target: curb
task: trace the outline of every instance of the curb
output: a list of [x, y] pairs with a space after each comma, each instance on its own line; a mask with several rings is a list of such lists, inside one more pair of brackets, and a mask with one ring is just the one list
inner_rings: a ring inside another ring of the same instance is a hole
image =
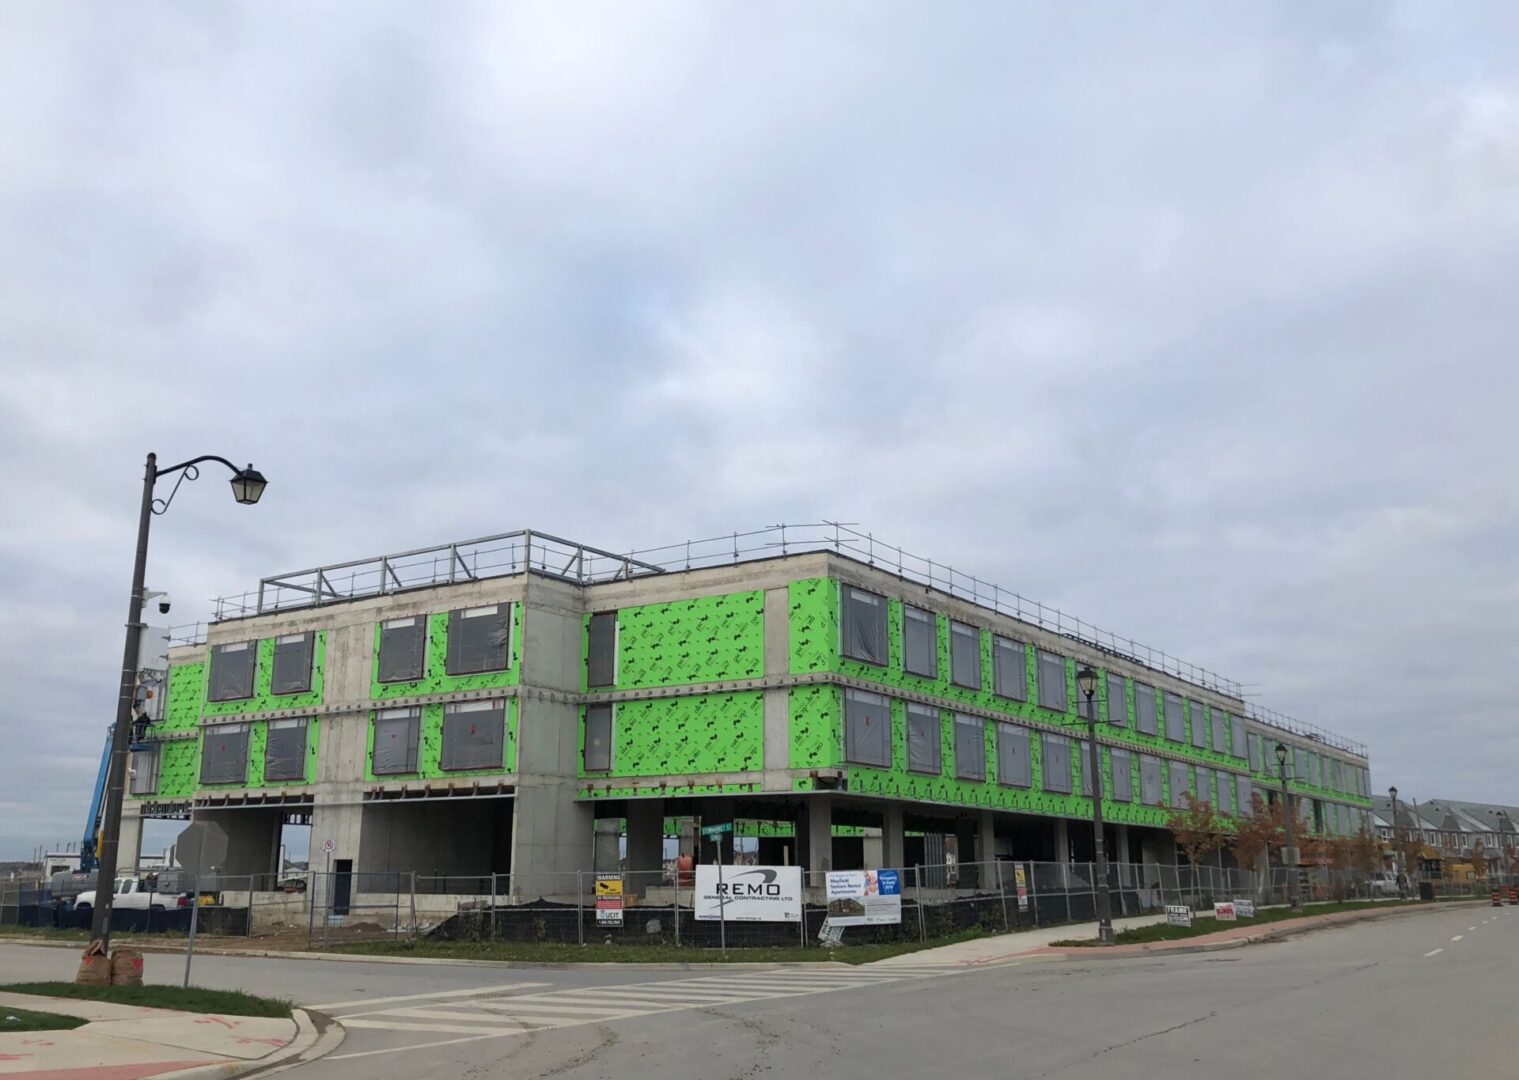
[[[482, 967], [504, 969], [595, 969], [642, 971], [708, 971], [713, 969], [746, 972], [792, 969], [812, 970], [833, 967], [853, 969], [862, 966], [838, 961], [677, 961], [655, 962], [494, 960], [463, 958], [413, 957], [289, 950], [268, 950], [203, 947], [197, 942], [196, 957], [220, 956], [224, 957], [404, 965]], [[79, 949], [86, 943], [74, 941], [40, 940], [0, 936], [0, 944]], [[148, 943], [134, 943], [129, 946], [145, 954], [183, 956], [184, 948]]]
[[346, 1033], [337, 1021], [325, 1015], [294, 1007], [291, 1015], [297, 1026], [297, 1035], [281, 1052], [251, 1061], [227, 1061], [219, 1064], [198, 1066], [160, 1075], [166, 1080], [224, 1080], [260, 1073], [280, 1071], [316, 1060], [332, 1052], [342, 1043]]
[[1062, 959], [1116, 961], [1223, 951], [1260, 943], [1280, 941], [1295, 935], [1347, 925], [1444, 910], [1452, 910], [1471, 905], [1464, 902], [1446, 902], [1441, 904], [1350, 913], [1343, 914], [1359, 916], [1352, 918], [1335, 918], [1334, 914], [1319, 917], [1333, 921], [1284, 920], [1284, 925], [1278, 925], [1251, 935], [1220, 941], [1162, 947], [1164, 943], [1144, 943], [1139, 952], [1115, 954], [1095, 947], [1071, 947], [1049, 954]]

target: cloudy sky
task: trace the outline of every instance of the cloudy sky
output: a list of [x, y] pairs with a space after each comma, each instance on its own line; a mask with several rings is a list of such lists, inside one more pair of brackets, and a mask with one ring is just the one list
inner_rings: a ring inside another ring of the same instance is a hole
[[154, 534], [148, 582], [175, 595], [174, 622], [205, 618], [212, 598], [279, 571], [529, 525], [620, 549], [784, 522], [836, 517], [1249, 683], [1255, 701], [1369, 743], [1375, 783], [1416, 795], [1519, 801], [1514, 693], [1519, 567], [1519, 397], [1514, 360], [1519, 264], [1519, 8], [1510, 3], [1060, 4], [432, 4], [79, 5], [37, 2], [0, 11], [0, 588], [0, 859], [78, 836], [115, 688], [143, 453], [176, 460], [210, 451], [259, 465], [272, 483], [258, 508], [234, 506], [219, 475], [184, 489]]

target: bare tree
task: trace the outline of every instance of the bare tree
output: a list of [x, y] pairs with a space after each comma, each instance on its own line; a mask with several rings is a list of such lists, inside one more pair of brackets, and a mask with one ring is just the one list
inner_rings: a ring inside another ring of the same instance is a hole
[[1185, 808], [1171, 811], [1166, 824], [1172, 832], [1178, 845], [1186, 855], [1192, 867], [1194, 903], [1198, 890], [1198, 869], [1209, 855], [1221, 849], [1229, 836], [1221, 820], [1208, 800], [1193, 800], [1189, 793], [1182, 796], [1186, 804]]

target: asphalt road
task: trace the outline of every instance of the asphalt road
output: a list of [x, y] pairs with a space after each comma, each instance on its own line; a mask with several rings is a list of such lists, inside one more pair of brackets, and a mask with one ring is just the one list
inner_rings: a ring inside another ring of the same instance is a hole
[[[926, 955], [922, 969], [842, 968], [701, 972], [657, 972], [607, 968], [516, 969], [205, 957], [196, 963], [197, 983], [289, 995], [342, 1017], [349, 1036], [335, 1054], [294, 1071], [303, 1080], [384, 1080], [433, 1076], [669, 1080], [757, 1077], [989, 1077], [1018, 1080], [1145, 1076], [1218, 1079], [1320, 1075], [1338, 1080], [1511, 1075], [1519, 1050], [1511, 1002], [1519, 967], [1519, 909], [1461, 908], [1412, 913], [1220, 953], [1104, 960], [1024, 960], [990, 968], [949, 970]], [[0, 946], [0, 980], [70, 976], [76, 951]], [[152, 956], [149, 979], [173, 982], [176, 958]]]

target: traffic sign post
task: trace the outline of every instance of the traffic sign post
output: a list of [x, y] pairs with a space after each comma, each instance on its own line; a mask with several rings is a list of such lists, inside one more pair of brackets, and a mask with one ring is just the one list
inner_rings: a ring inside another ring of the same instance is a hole
[[223, 864], [228, 849], [228, 838], [221, 826], [213, 822], [193, 822], [177, 836], [175, 854], [181, 866], [191, 878], [192, 911], [187, 944], [186, 961], [182, 985], [186, 990], [189, 986], [200, 903], [200, 878], [211, 874], [213, 869]]
[[700, 827], [703, 838], [713, 840], [716, 845], [716, 861], [721, 953], [726, 957], [726, 916], [727, 900], [724, 893], [722, 854], [722, 838], [733, 833], [733, 822], [724, 822]]

